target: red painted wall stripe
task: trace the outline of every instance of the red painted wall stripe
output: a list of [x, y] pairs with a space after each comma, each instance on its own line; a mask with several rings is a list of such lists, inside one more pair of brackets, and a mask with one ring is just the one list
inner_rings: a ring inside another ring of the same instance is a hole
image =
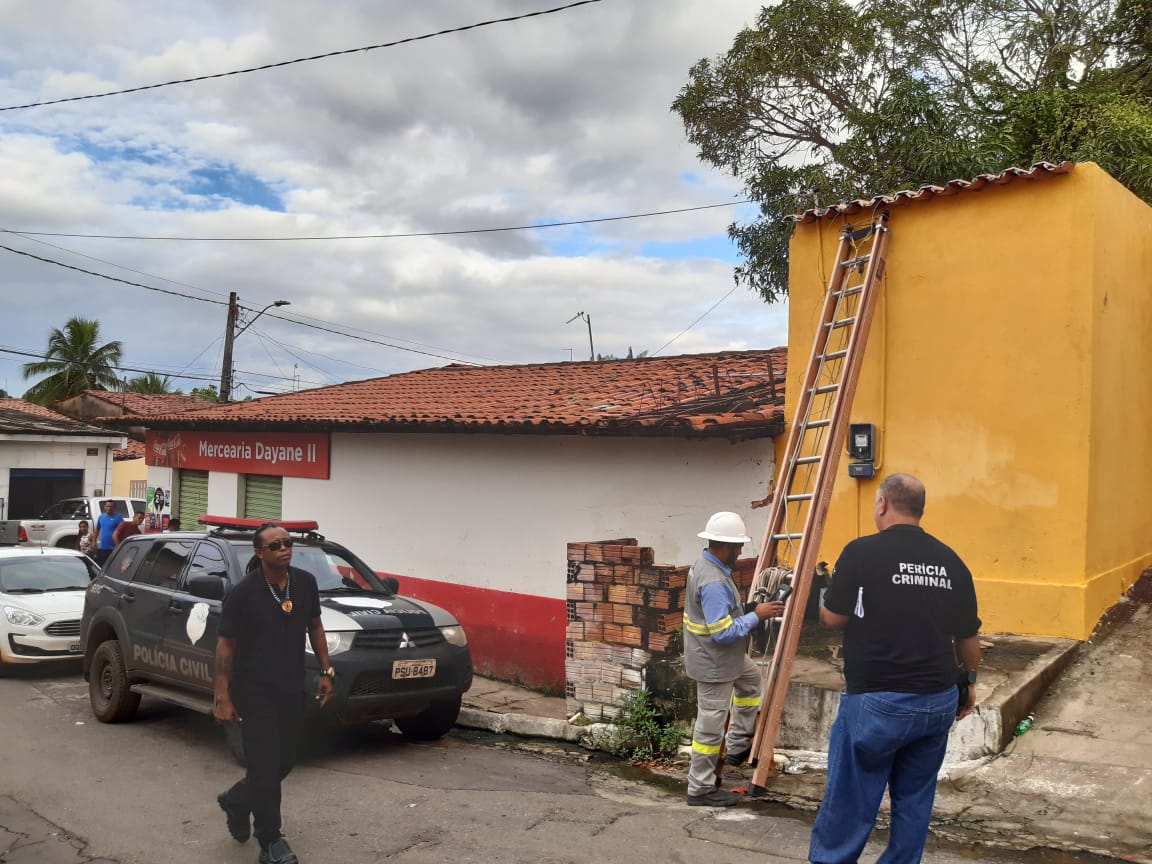
[[534, 687], [546, 687], [563, 694], [565, 678], [565, 638], [567, 619], [567, 607], [565, 600], [383, 573], [399, 578], [401, 594], [440, 606], [455, 616], [465, 628], [474, 665], [479, 674], [499, 679], [518, 682]]

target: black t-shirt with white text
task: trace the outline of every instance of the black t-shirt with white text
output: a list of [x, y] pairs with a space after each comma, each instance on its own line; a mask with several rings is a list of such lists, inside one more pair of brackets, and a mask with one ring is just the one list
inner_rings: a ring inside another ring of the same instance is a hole
[[957, 662], [953, 641], [975, 636], [981, 625], [971, 573], [953, 550], [915, 525], [894, 525], [879, 533], [854, 540], [845, 547], [835, 567], [832, 584], [826, 592], [824, 604], [830, 612], [851, 617], [845, 630], [844, 649], [847, 693], [886, 691], [909, 693], [937, 693], [955, 685]]
[[321, 615], [318, 586], [312, 573], [293, 567], [289, 567], [288, 590], [293, 607], [291, 613], [285, 613], [270, 589], [261, 568], [256, 567], [228, 594], [223, 605], [218, 633], [221, 637], [235, 639], [232, 682], [233, 692], [285, 695], [303, 691], [305, 641], [309, 624]]

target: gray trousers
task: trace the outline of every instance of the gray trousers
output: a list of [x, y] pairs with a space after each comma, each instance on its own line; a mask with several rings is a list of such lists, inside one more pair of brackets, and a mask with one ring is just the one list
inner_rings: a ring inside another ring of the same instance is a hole
[[702, 795], [714, 789], [716, 778], [716, 769], [724, 736], [725, 724], [731, 709], [731, 721], [728, 727], [726, 746], [728, 753], [739, 753], [749, 748], [760, 703], [761, 672], [749, 657], [744, 657], [744, 669], [734, 682], [696, 682], [698, 710], [693, 733], [692, 748], [687, 790], [689, 795]]

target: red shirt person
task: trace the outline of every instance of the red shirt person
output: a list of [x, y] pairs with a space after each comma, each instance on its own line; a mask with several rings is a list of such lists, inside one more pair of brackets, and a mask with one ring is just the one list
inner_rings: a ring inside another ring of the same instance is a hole
[[140, 526], [143, 521], [145, 515], [141, 512], [136, 512], [131, 521], [123, 521], [116, 529], [113, 535], [114, 544], [118, 546], [126, 537], [142, 533]]

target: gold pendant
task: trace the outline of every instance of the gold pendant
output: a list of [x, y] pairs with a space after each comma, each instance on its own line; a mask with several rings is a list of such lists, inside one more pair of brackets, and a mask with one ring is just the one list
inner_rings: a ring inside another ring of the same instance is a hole
[[281, 607], [286, 614], [291, 614], [293, 608], [293, 604], [291, 600], [286, 599], [281, 603]]

